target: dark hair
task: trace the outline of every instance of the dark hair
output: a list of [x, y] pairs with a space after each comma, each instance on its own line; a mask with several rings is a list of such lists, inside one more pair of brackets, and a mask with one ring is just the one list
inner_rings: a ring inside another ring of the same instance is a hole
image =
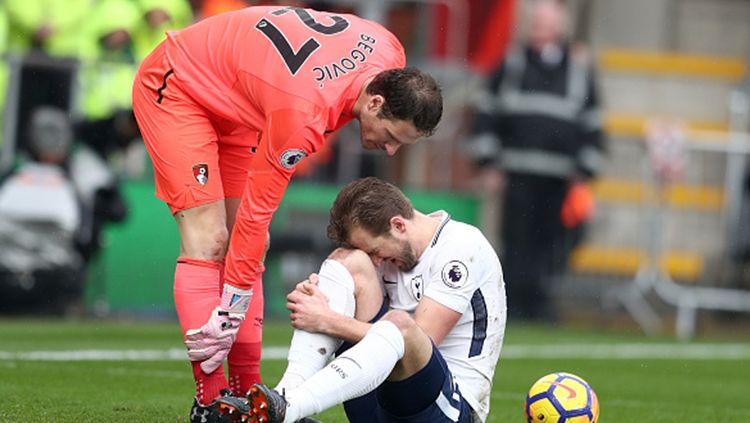
[[428, 74], [413, 67], [393, 69], [380, 72], [367, 86], [366, 93], [373, 95], [382, 95], [385, 100], [380, 116], [384, 118], [411, 121], [417, 130], [426, 136], [432, 135], [442, 116], [443, 103], [441, 90], [436, 81]]
[[348, 244], [352, 229], [358, 227], [367, 231], [370, 235], [379, 236], [387, 233], [390, 229], [390, 218], [399, 215], [410, 220], [414, 215], [414, 209], [408, 198], [395, 186], [376, 177], [367, 177], [350, 182], [338, 193], [330, 212], [330, 219], [327, 231], [328, 237], [333, 241], [344, 245]]

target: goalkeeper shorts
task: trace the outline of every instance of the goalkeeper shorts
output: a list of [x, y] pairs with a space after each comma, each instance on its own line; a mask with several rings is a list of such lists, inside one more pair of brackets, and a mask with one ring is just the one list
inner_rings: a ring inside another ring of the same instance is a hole
[[258, 141], [258, 132], [250, 128], [238, 125], [213, 115], [186, 94], [169, 62], [162, 43], [142, 62], [135, 79], [133, 89], [133, 108], [140, 131], [153, 165], [157, 197], [167, 203], [172, 213], [226, 198], [240, 198], [243, 194], [248, 172]]

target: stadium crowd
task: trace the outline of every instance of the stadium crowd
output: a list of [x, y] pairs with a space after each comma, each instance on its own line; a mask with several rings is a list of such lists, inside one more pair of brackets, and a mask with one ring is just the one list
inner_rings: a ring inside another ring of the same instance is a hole
[[[139, 64], [164, 38], [165, 31], [182, 28], [206, 17], [260, 3], [239, 1], [137, 0], [86, 0], [22, 1], [10, 0], [0, 4], [0, 82], [3, 135], [0, 141], [0, 217], [4, 245], [10, 253], [0, 264], [0, 291], [7, 300], [0, 303], [0, 310], [47, 310], [64, 313], [70, 303], [77, 303], [82, 293], [87, 265], [101, 247], [101, 231], [106, 223], [125, 220], [128, 206], [120, 190], [121, 178], [150, 179], [150, 169], [132, 110], [132, 85]], [[60, 199], [57, 207], [48, 207], [50, 199]], [[41, 289], [48, 293], [43, 298], [33, 293]], [[71, 276], [58, 281], [60, 274]], [[27, 236], [18, 237], [19, 230]]]
[[[5, 126], [0, 167], [5, 177], [18, 170], [20, 163], [35, 156], [29, 135], [33, 112], [40, 107], [52, 107], [64, 112], [72, 133], [68, 153], [61, 163], [71, 180], [84, 180], [88, 178], [70, 174], [73, 169], [90, 172], [94, 169], [105, 169], [93, 187], [76, 187], [76, 191], [90, 191], [77, 201], [95, 224], [76, 228], [92, 234], [81, 256], [89, 259], [98, 248], [98, 232], [105, 221], [125, 219], [125, 204], [118, 191], [118, 176], [150, 178], [150, 167], [139, 135], [132, 111], [132, 82], [139, 64], [164, 37], [165, 31], [181, 28], [210, 16], [254, 5], [308, 6], [316, 9], [350, 13], [359, 11], [343, 2], [257, 1], [229, 0], [123, 0], [29, 1], [9, 0], [0, 5], [0, 51], [5, 59], [0, 64], [0, 89], [9, 93], [1, 98], [12, 111], [2, 116], [11, 119]], [[472, 51], [467, 52], [470, 64], [477, 75], [487, 75], [488, 85], [470, 116], [461, 123], [468, 131], [466, 161], [475, 163], [489, 195], [501, 199], [497, 182], [507, 176], [509, 194], [531, 201], [551, 189], [558, 203], [562, 200], [570, 183], [585, 180], [595, 175], [590, 148], [584, 154], [577, 142], [577, 117], [561, 124], [569, 140], [559, 143], [543, 141], [527, 129], [559, 120], [554, 111], [496, 107], [503, 101], [497, 87], [504, 70], [499, 67], [510, 38], [514, 1], [498, 1], [485, 19], [484, 29], [471, 29]], [[566, 244], [562, 254], [542, 251], [537, 241], [529, 241], [523, 228], [540, 227], [538, 220], [549, 221], [549, 213], [556, 214], [559, 203], [524, 224], [517, 224], [528, 206], [506, 207], [499, 233], [514, 235], [506, 228], [515, 227], [523, 231], [502, 242], [526, 247], [521, 254], [530, 262], [548, 261], [553, 257], [556, 263], [521, 267], [540, 269], [559, 268], [569, 250], [568, 229], [560, 225], [538, 233], [538, 237], [547, 238], [553, 231], [559, 244]], [[567, 74], [589, 66], [586, 59], [568, 60], [568, 53], [552, 59], [547, 48], [529, 71], [530, 79], [521, 81], [531, 97], [537, 94], [534, 79], [540, 75], [557, 81], [548, 93], [553, 97], [567, 91]], [[564, 37], [568, 33], [562, 8], [543, 12], [527, 36], [543, 38], [532, 42], [571, 48]], [[408, 49], [419, 42], [409, 28], [414, 16], [414, 6], [392, 6], [403, 13], [389, 13], [386, 24]], [[301, 163], [296, 177], [308, 176], [333, 182], [331, 166], [315, 166], [333, 159], [333, 143], [328, 143], [312, 158]], [[518, 292], [518, 297], [539, 300], [547, 273], [523, 277], [535, 281]], [[584, 125], [600, 125], [595, 92], [581, 92], [587, 102]], [[574, 165], [559, 175], [535, 175], [535, 167], [550, 170], [549, 161], [556, 163], [572, 159]], [[376, 164], [368, 163], [368, 154], [362, 154], [358, 172], [349, 176], [383, 175]], [[507, 117], [514, 119], [525, 114], [532, 116], [526, 128], [519, 126], [509, 129]], [[82, 153], [100, 165], [70, 166], [71, 160]], [[535, 160], [511, 160], [512, 168], [508, 168], [509, 158], [519, 151]], [[596, 136], [585, 145], [601, 148], [600, 135]], [[527, 307], [520, 317], [534, 317], [533, 308]], [[430, 53], [439, 60], [440, 47]], [[101, 188], [103, 193], [94, 201], [96, 191]], [[591, 80], [585, 83], [592, 90], [595, 84]], [[582, 100], [561, 98], [566, 101], [574, 103]], [[570, 57], [585, 57], [580, 51]], [[527, 51], [541, 51], [542, 45]]]

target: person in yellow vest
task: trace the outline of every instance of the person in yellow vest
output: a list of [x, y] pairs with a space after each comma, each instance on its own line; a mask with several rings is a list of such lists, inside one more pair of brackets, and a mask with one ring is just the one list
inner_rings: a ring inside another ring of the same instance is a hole
[[83, 31], [85, 35], [82, 45], [80, 58], [81, 62], [82, 112], [86, 119], [101, 119], [109, 116], [118, 109], [131, 109], [130, 93], [136, 68], [134, 45], [132, 35], [139, 21], [139, 9], [131, 0], [102, 0], [93, 10]]
[[136, 0], [140, 9], [141, 17], [133, 33], [136, 60], [140, 61], [154, 49], [159, 43], [165, 39], [165, 31], [182, 28], [193, 23], [193, 13], [190, 4], [187, 0]]
[[80, 29], [84, 22], [90, 21], [88, 15], [95, 2], [91, 0], [5, 0], [5, 6], [8, 22], [8, 46], [11, 52], [23, 53], [31, 49], [41, 50], [52, 56], [59, 57], [76, 57], [79, 52], [81, 33]]
[[136, 4], [130, 0], [101, 0], [91, 12], [86, 26], [83, 30], [85, 34], [81, 48], [79, 82], [81, 91], [79, 109], [83, 119], [78, 125], [77, 130], [83, 141], [88, 144], [106, 158], [113, 152], [125, 146], [138, 135], [132, 112], [131, 89], [137, 66], [132, 35], [140, 20], [140, 11]]
[[[0, 4], [0, 132], [3, 128], [5, 100], [7, 95], [8, 69], [6, 58], [7, 51], [8, 29], [7, 15], [4, 5]], [[0, 145], [3, 144], [4, 137], [0, 137]]]

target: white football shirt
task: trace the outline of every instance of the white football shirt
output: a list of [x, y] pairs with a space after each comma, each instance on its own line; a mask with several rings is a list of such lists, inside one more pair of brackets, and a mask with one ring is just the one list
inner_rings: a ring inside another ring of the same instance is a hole
[[384, 262], [381, 266], [382, 278], [390, 303], [390, 308], [414, 312], [420, 300], [425, 296], [463, 315], [438, 347], [456, 381], [462, 394], [481, 420], [485, 421], [489, 412], [490, 398], [493, 377], [502, 346], [506, 321], [506, 297], [501, 265], [497, 255], [489, 242], [477, 228], [454, 220], [445, 211], [438, 211], [429, 215], [442, 220], [430, 244], [420, 257], [415, 268], [408, 272], [403, 272], [390, 262]]

